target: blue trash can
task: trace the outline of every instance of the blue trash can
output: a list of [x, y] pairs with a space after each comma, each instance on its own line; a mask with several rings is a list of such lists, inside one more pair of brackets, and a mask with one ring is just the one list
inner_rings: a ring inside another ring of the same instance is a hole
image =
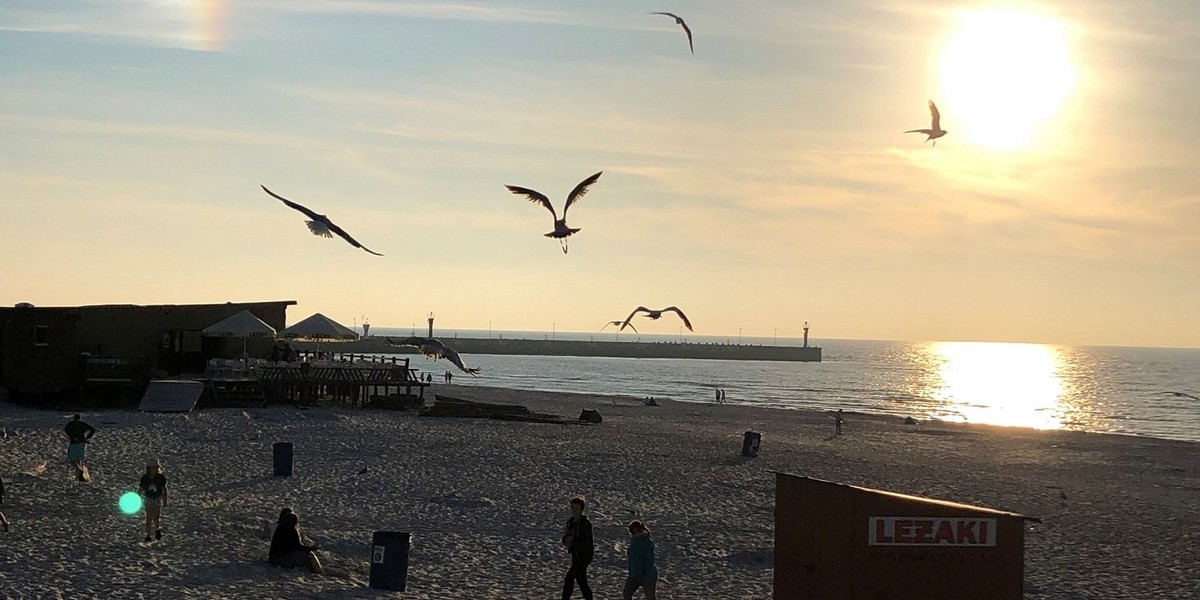
[[293, 471], [293, 444], [290, 442], [277, 442], [273, 444], [273, 454], [274, 476], [278, 476], [287, 477], [292, 475]]
[[761, 439], [761, 433], [750, 431], [745, 431], [741, 455], [747, 457], [756, 457], [758, 456]]
[[394, 532], [376, 531], [373, 535], [369, 587], [393, 591], [405, 591], [406, 585], [408, 561], [410, 546], [410, 532]]

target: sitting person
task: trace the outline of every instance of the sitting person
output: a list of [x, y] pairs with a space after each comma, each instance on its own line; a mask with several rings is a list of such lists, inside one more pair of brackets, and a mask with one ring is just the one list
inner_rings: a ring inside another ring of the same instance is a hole
[[293, 509], [290, 507], [285, 507], [281, 512], [277, 521], [275, 522], [267, 522], [264, 526], [262, 539], [266, 541], [271, 542], [274, 538], [274, 534], [277, 529], [279, 524], [285, 519], [285, 515], [293, 513]]
[[272, 537], [269, 555], [269, 562], [274, 565], [289, 568], [297, 568], [304, 567], [313, 573], [322, 574], [322, 568], [318, 558], [315, 553], [317, 545], [308, 546], [301, 543], [298, 522], [298, 515], [293, 511], [286, 509], [281, 513], [277, 527]]

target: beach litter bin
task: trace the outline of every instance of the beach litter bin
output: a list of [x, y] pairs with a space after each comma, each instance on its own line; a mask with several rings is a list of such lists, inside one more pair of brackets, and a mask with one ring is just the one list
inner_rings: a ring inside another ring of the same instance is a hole
[[746, 431], [744, 434], [742, 450], [741, 451], [741, 455], [747, 457], [756, 457], [758, 456], [761, 439], [761, 433], [750, 431]]
[[410, 532], [397, 532], [375, 531], [373, 536], [369, 583], [369, 587], [393, 591], [406, 591], [406, 586], [408, 559], [410, 544]]
[[602, 417], [598, 411], [594, 409], [583, 409], [579, 418], [579, 420], [591, 423], [598, 424], [602, 422]]
[[274, 476], [288, 477], [292, 475], [293, 471], [293, 444], [290, 442], [277, 442], [273, 444], [273, 470]]

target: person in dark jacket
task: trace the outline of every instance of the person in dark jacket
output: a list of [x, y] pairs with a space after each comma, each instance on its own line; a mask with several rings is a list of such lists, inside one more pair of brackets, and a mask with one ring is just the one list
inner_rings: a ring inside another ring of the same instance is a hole
[[86, 459], [86, 452], [87, 444], [96, 432], [96, 428], [81, 420], [80, 414], [74, 414], [72, 420], [63, 428], [69, 439], [67, 458], [68, 463], [73, 465], [78, 470]]
[[569, 600], [573, 593], [576, 581], [584, 600], [593, 600], [593, 595], [587, 580], [587, 569], [594, 556], [594, 547], [592, 525], [583, 513], [586, 507], [586, 499], [582, 496], [576, 496], [569, 501], [571, 517], [566, 524], [562, 538], [562, 543], [571, 556], [571, 565], [565, 576], [562, 596], [562, 600]]
[[315, 545], [306, 545], [301, 542], [298, 521], [298, 515], [294, 511], [281, 513], [278, 525], [272, 537], [269, 555], [269, 562], [273, 565], [289, 568], [307, 568], [310, 572], [318, 574], [322, 573], [322, 567], [319, 560], [314, 551], [319, 547]]
[[632, 600], [634, 594], [640, 587], [643, 591], [647, 600], [656, 600], [656, 587], [658, 579], [658, 574], [655, 562], [655, 545], [650, 535], [650, 528], [640, 521], [635, 520], [630, 523], [629, 530], [632, 537], [628, 550], [629, 572], [623, 592], [623, 600]]
[[146, 470], [139, 482], [139, 492], [142, 497], [145, 514], [145, 541], [150, 543], [152, 530], [155, 540], [161, 540], [162, 536], [161, 527], [161, 520], [162, 510], [167, 504], [166, 478], [160, 461], [156, 457], [147, 461]]

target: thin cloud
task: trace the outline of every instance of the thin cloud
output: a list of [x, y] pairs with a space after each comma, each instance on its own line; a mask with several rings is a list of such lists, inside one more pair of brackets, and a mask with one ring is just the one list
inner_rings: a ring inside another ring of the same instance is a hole
[[241, 131], [228, 129], [184, 127], [112, 121], [104, 121], [58, 117], [46, 117], [5, 113], [0, 113], [0, 123], [5, 123], [7, 127], [36, 129], [41, 131], [87, 135], [133, 137], [138, 138], [155, 137], [202, 143], [227, 144], [289, 148], [300, 146], [320, 146], [322, 141], [311, 138], [270, 133]]
[[296, 0], [276, 1], [264, 0], [250, 4], [255, 8], [279, 12], [386, 16], [404, 18], [501, 23], [518, 23], [572, 25], [589, 25], [594, 23], [586, 18], [587, 14], [579, 11], [561, 11], [524, 8], [492, 2], [482, 3], [446, 2], [408, 2], [389, 0]]
[[62, 35], [84, 35], [116, 38], [142, 44], [193, 50], [209, 50], [208, 41], [197, 29], [194, 18], [185, 4], [172, 4], [150, 0], [130, 0], [115, 5], [109, 2], [38, 3], [28, 5], [35, 8], [0, 8], [0, 31]]

